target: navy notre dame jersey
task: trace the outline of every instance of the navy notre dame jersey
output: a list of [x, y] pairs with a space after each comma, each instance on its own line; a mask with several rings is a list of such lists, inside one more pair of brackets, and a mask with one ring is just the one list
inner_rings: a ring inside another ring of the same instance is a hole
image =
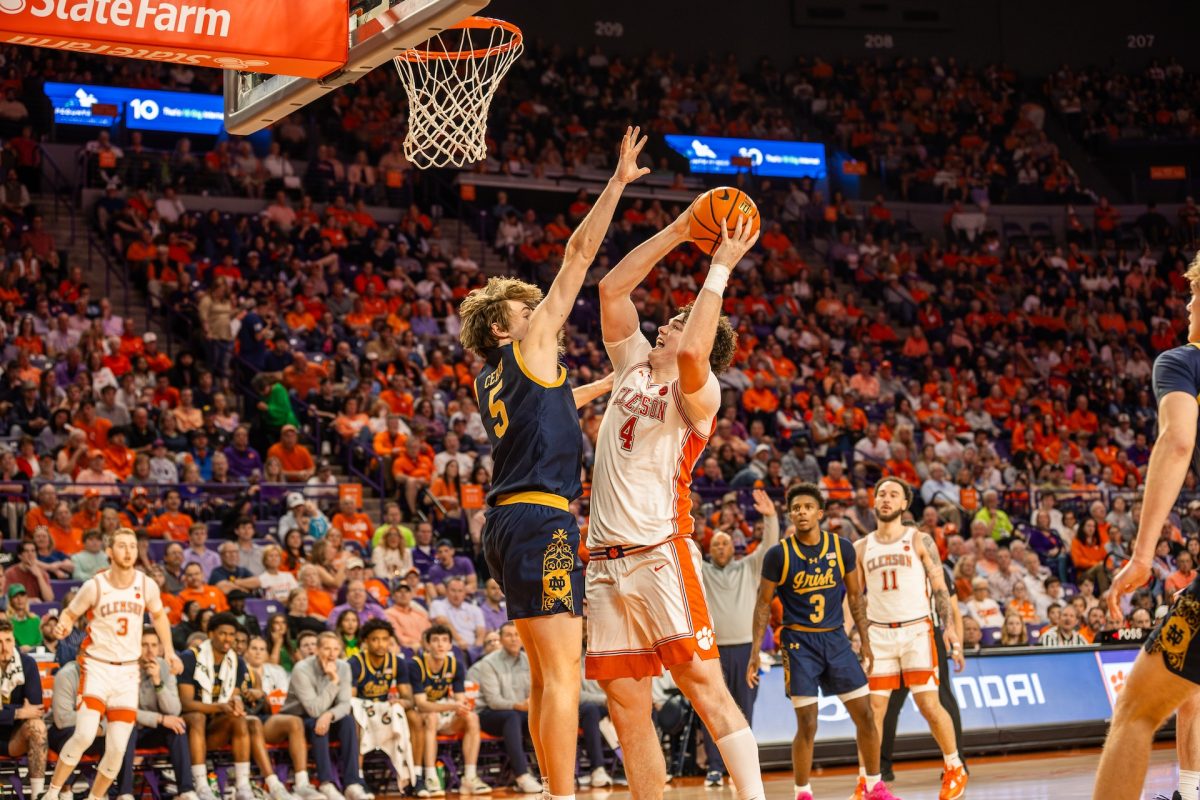
[[358, 697], [367, 700], [386, 700], [392, 687], [409, 683], [409, 675], [403, 659], [392, 653], [385, 654], [382, 664], [377, 668], [372, 667], [369, 657], [365, 651], [360, 651], [349, 659], [352, 675], [352, 681]]
[[[1160, 403], [1166, 395], [1175, 392], [1183, 392], [1200, 401], [1200, 344], [1188, 344], [1162, 352], [1156, 359], [1153, 368], [1153, 387], [1156, 403]], [[1200, 440], [1193, 450], [1193, 468], [1200, 476]]]
[[778, 584], [777, 595], [783, 604], [783, 625], [795, 630], [822, 631], [841, 629], [844, 623], [843, 602], [846, 592], [844, 577], [847, 572], [856, 569], [857, 563], [854, 548], [849, 541], [822, 530], [820, 541], [814, 545], [806, 545], [799, 542], [795, 536], [789, 537], [768, 550], [763, 559], [762, 577]]
[[566, 382], [566, 369], [560, 365], [558, 378], [552, 385], [539, 381], [525, 367], [518, 342], [485, 351], [486, 363], [476, 380], [475, 387], [481, 415], [491, 444], [494, 467], [488, 505], [494, 505], [497, 497], [524, 492], [542, 492], [573, 500], [582, 493], [580, 478], [582, 455], [582, 436], [571, 388]]
[[414, 694], [423, 691], [428, 701], [434, 702], [446, 700], [452, 691], [460, 695], [464, 692], [465, 682], [465, 671], [462, 665], [453, 654], [448, 654], [440, 670], [435, 670], [432, 665], [432, 659], [423, 652], [410, 661], [409, 674], [409, 682], [413, 688]]

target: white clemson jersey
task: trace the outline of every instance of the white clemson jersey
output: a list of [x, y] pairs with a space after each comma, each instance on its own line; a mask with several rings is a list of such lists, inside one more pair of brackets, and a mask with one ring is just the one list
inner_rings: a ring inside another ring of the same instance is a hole
[[889, 624], [910, 622], [930, 616], [931, 608], [927, 575], [923, 564], [916, 554], [916, 537], [921, 534], [914, 528], [908, 528], [898, 540], [888, 543], [879, 542], [874, 533], [867, 536], [861, 561], [865, 573], [868, 618], [871, 622]]
[[163, 608], [160, 591], [156, 583], [141, 572], [136, 572], [129, 587], [119, 588], [113, 585], [109, 570], [104, 570], [84, 583], [69, 607], [70, 612], [88, 619], [87, 635], [81, 644], [81, 654], [111, 663], [124, 663], [135, 662], [140, 658], [143, 621], [145, 613], [155, 614]]
[[589, 550], [616, 545], [629, 546], [657, 544], [676, 536], [690, 536], [693, 528], [690, 487], [694, 466], [707, 446], [720, 405], [720, 389], [716, 376], [711, 374], [703, 389], [685, 397], [677, 379], [666, 383], [654, 383], [648, 359], [651, 346], [639, 330], [621, 343], [604, 342], [616, 373], [612, 393], [597, 436], [587, 543]]

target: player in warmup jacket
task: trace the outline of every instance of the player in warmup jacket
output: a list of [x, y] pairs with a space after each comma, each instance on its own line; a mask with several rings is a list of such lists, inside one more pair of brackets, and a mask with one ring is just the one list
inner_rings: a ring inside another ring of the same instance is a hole
[[589, 609], [586, 675], [600, 682], [610, 700], [609, 707], [623, 750], [631, 791], [636, 799], [662, 797], [666, 767], [651, 719], [651, 681], [665, 666], [701, 717], [717, 744], [741, 800], [763, 797], [757, 743], [724, 682], [700, 574], [701, 553], [692, 539], [690, 484], [693, 469], [713, 430], [721, 401], [717, 375], [729, 365], [737, 339], [721, 311], [725, 285], [732, 270], [758, 238], [743, 218], [723, 236], [698, 299], [660, 328], [653, 348], [642, 333], [631, 293], [670, 250], [690, 240], [688, 211], [659, 233], [632, 251], [600, 283], [603, 340], [615, 372], [613, 395], [598, 431], [588, 543], [587, 589]]
[[[891, 476], [880, 479], [875, 486], [875, 510], [878, 526], [875, 531], [854, 543], [867, 601], [867, 615], [871, 625], [873, 661], [869, 679], [874, 715], [880, 734], [892, 690], [907, 686], [941, 750], [945, 764], [939, 800], [956, 800], [964, 794], [968, 778], [958, 753], [952, 720], [938, 699], [938, 655], [933, 641], [934, 627], [931, 615], [930, 588], [939, 619], [953, 620], [950, 597], [933, 537], [901, 522], [912, 500], [912, 488], [901, 479]], [[950, 654], [960, 668], [963, 657], [957, 631], [948, 626], [944, 635]]]
[[106, 550], [111, 567], [86, 581], [60, 617], [54, 635], [60, 640], [68, 637], [79, 617], [88, 617], [87, 633], [77, 657], [80, 673], [79, 706], [74, 733], [62, 748], [52, 780], [42, 800], [58, 800], [59, 793], [97, 734], [102, 715], [108, 719], [104, 754], [99, 763], [90, 798], [104, 798], [118, 772], [135, 724], [139, 697], [141, 645], [144, 615], [149, 613], [173, 675], [182, 672], [182, 663], [172, 647], [170, 624], [156, 582], [134, 569], [138, 555], [137, 534], [130, 528], [119, 528], [106, 537]]
[[[628, 128], [622, 141], [618, 166], [597, 202], [567, 242], [560, 270], [544, 300], [540, 288], [513, 278], [494, 278], [464, 299], [460, 307], [462, 345], [483, 357], [485, 364], [473, 385], [492, 450], [494, 469], [482, 542], [490, 571], [505, 590], [509, 618], [516, 622], [529, 657], [532, 679], [529, 721], [532, 742], [553, 798], [573, 797], [578, 711], [580, 645], [582, 641], [583, 571], [578, 555], [579, 529], [568, 504], [581, 494], [582, 437], [576, 407], [583, 399], [566, 385], [566, 369], [558, 362], [561, 332], [585, 277], [606, 234], [624, 185], [649, 172], [636, 164], [646, 140], [637, 128]], [[601, 384], [596, 396], [608, 388]]]
[[[857, 746], [866, 772], [857, 783], [854, 799], [896, 800], [880, 776], [880, 737], [869, 696], [868, 680], [844, 628], [843, 600], [847, 601], [860, 638], [860, 651], [867, 670], [871, 668], [870, 630], [854, 546], [847, 540], [820, 528], [826, 502], [819, 486], [803, 482], [788, 489], [786, 503], [795, 533], [766, 552], [754, 615], [754, 642], [761, 642], [769, 620], [772, 600], [778, 595], [783, 606], [783, 625], [779, 645], [783, 658], [785, 690], [795, 708], [797, 727], [793, 748], [794, 800], [813, 800], [809, 779], [818, 720], [818, 692], [840, 698], [856, 726]], [[756, 658], [747, 668], [746, 681], [752, 686], [758, 682], [758, 666]]]
[[[1153, 630], [1120, 692], [1097, 774], [1094, 797], [1109, 800], [1130, 800], [1141, 796], [1154, 732], [1177, 709], [1176, 734], [1180, 772], [1175, 798], [1195, 800], [1200, 779], [1200, 754], [1194, 744], [1198, 740], [1197, 717], [1200, 712], [1200, 637], [1200, 577], [1180, 591], [1170, 612]], [[1107, 600], [1111, 618], [1121, 620], [1120, 598], [1148, 584], [1160, 535], [1191, 466], [1200, 472], [1200, 449], [1197, 436], [1200, 377], [1200, 256], [1196, 257], [1184, 274], [1191, 292], [1188, 310], [1188, 344], [1161, 353], [1155, 360], [1152, 382], [1158, 405], [1158, 436], [1148, 464], [1141, 517], [1132, 557], [1114, 578]]]

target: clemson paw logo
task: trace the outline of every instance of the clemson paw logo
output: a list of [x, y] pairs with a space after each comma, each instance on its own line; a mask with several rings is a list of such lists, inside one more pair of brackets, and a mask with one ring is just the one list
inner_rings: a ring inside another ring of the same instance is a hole
[[0, 0], [0, 12], [10, 14], [17, 14], [23, 11], [26, 6], [26, 0]]
[[715, 635], [712, 629], [708, 627], [704, 627], [697, 632], [695, 637], [700, 648], [706, 651], [712, 648], [715, 642]]
[[1114, 673], [1109, 675], [1109, 680], [1113, 693], [1116, 694], [1120, 692], [1123, 688], [1126, 680], [1126, 675], [1123, 669]]

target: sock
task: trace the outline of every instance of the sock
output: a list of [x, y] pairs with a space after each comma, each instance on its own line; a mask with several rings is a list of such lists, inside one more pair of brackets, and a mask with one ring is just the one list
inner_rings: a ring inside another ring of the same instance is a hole
[[549, 795], [550, 800], [575, 800], [575, 794], [558, 796], [554, 795]]
[[309, 785], [309, 778], [306, 770], [297, 770], [294, 774], [294, 786], [305, 786]]
[[812, 797], [812, 788], [810, 784], [800, 785], [793, 784], [793, 798], [798, 798], [803, 793], [807, 793]]
[[273, 772], [265, 778], [265, 784], [268, 789], [272, 789], [277, 785], [282, 785], [277, 776]]
[[467, 780], [474, 780], [477, 776], [477, 766], [474, 764], [466, 764], [464, 770], [464, 778]]
[[1200, 771], [1186, 770], [1180, 769], [1177, 789], [1182, 800], [1198, 800], [1200, 781]]
[[30, 778], [30, 786], [33, 797], [37, 797], [42, 794], [45, 784], [45, 779], [44, 778]]
[[962, 762], [957, 750], [948, 754], [944, 754], [944, 761], [947, 767], [952, 769], [962, 767]]
[[193, 765], [191, 768], [196, 787], [200, 787], [208, 785], [208, 780], [206, 767], [205, 763], [200, 765]]
[[715, 742], [736, 788], [738, 800], [760, 800], [765, 797], [758, 755], [758, 747], [750, 727], [748, 726], [723, 737]]
[[879, 773], [875, 775], [866, 775], [865, 778], [867, 791], [871, 791], [881, 780], [881, 776]]
[[249, 787], [250, 783], [250, 764], [247, 762], [234, 762], [235, 784], [238, 788]]
[[423, 767], [419, 766], [414, 766], [414, 784], [419, 783], [423, 780]]
[[858, 773], [859, 778], [864, 778], [865, 780], [866, 775], [866, 771], [864, 766], [860, 765]]

